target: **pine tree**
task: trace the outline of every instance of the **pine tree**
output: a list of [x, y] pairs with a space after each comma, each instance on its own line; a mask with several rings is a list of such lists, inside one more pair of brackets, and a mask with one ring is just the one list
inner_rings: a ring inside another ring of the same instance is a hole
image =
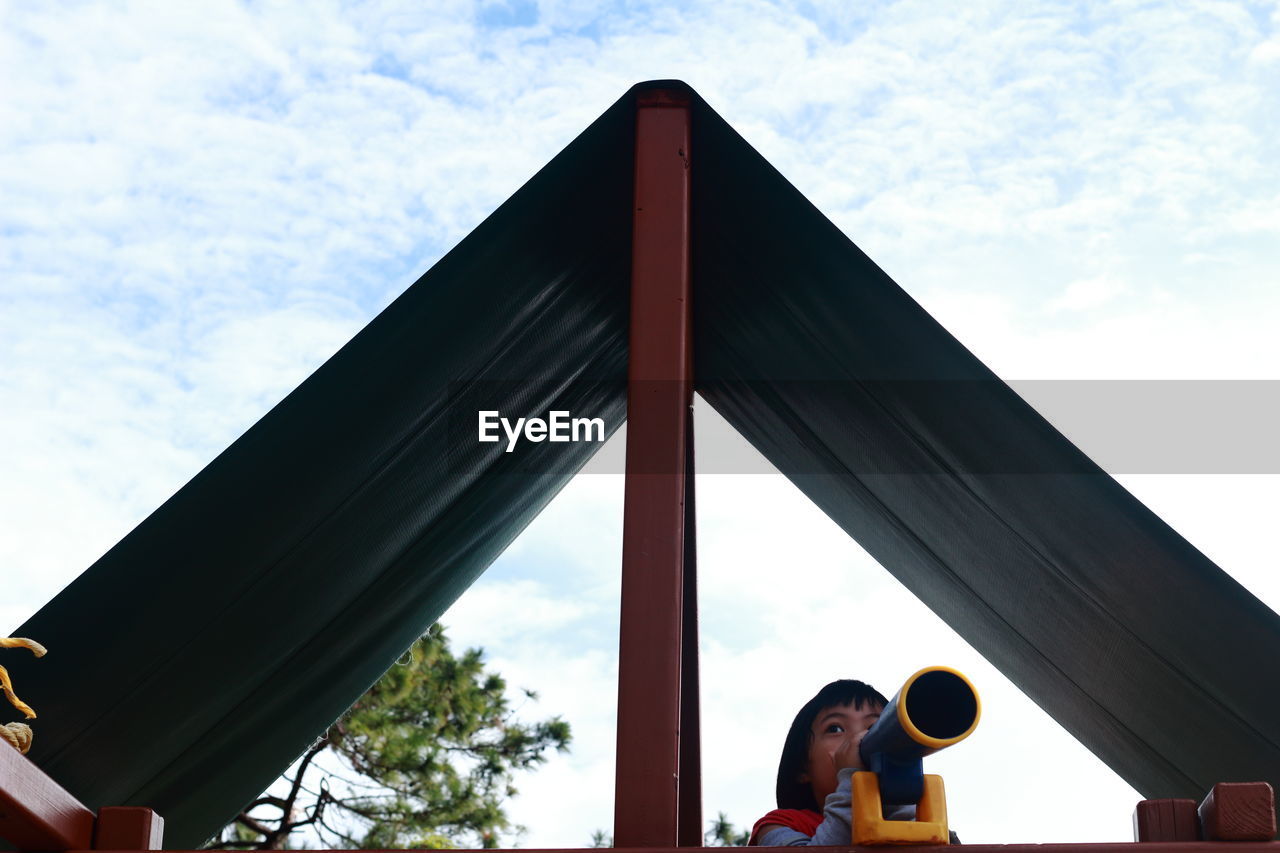
[[413, 847], [494, 847], [516, 831], [505, 814], [504, 802], [516, 793], [512, 774], [543, 764], [551, 747], [566, 752], [571, 739], [569, 724], [557, 717], [534, 723], [516, 721], [506, 696], [506, 684], [499, 675], [485, 671], [482, 650], [473, 648], [455, 656], [438, 622], [311, 748], [275, 788], [285, 794], [263, 793], [206, 847], [233, 849], [285, 849], [300, 842], [294, 832], [310, 827], [321, 844], [332, 847], [379, 849]]

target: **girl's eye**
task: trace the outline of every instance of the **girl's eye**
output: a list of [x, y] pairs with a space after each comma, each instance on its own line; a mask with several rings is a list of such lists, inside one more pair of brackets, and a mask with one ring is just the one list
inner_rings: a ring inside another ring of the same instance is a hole
[[839, 724], [833, 723], [828, 725], [826, 729], [826, 733], [844, 733], [845, 731], [844, 727]]

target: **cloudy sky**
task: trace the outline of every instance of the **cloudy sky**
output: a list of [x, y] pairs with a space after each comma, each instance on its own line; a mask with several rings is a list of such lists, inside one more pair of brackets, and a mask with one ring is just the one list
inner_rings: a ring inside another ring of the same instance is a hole
[[[337, 349], [636, 81], [674, 77], [688, 82], [868, 254], [990, 367], [1007, 380], [1280, 380], [1280, 154], [1280, 9], [1275, 2], [757, 2], [601, 4], [574, 0], [495, 3], [0, 3], [0, 559], [6, 587], [0, 618], [14, 628], [130, 530]], [[970, 673], [986, 700], [979, 733], [930, 762], [947, 779], [952, 823], [969, 842], [1126, 840], [1137, 794], [1063, 732], [776, 474], [708, 474], [698, 482], [706, 810], [747, 824], [770, 808], [776, 756], [790, 716], [825, 681], [858, 676], [889, 692], [918, 666], [945, 662]], [[611, 822], [621, 480], [601, 473], [576, 479], [444, 619], [457, 644], [481, 645], [511, 683], [541, 692], [527, 715], [561, 714], [574, 725], [575, 749], [523, 781], [511, 809], [527, 846], [580, 845]], [[1245, 454], [1229, 464], [1110, 464], [1125, 486], [1273, 608], [1280, 608], [1272, 525], [1280, 489], [1280, 464]], [[1048, 414], [1087, 451], [1143, 413], [1102, 411], [1095, 432], [1076, 432], [1047, 400]], [[1240, 424], [1199, 414], [1200, 444], [1233, 444]], [[887, 643], [886, 612], [912, 625], [911, 641]], [[773, 585], [781, 567], [802, 593], [780, 602]], [[790, 673], [762, 692], [761, 673]]]

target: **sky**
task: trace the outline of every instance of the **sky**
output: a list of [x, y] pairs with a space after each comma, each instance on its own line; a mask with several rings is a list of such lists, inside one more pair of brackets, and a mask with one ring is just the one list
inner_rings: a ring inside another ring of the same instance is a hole
[[[1280, 470], [1267, 441], [1194, 405], [1154, 423], [1143, 405], [1092, 406], [1087, 424], [1044, 380], [1184, 380], [1272, 395], [1280, 373], [1280, 153], [1280, 6], [1273, 2], [760, 2], [606, 4], [560, 0], [500, 3], [0, 3], [0, 563], [6, 588], [0, 618], [14, 628], [98, 558], [316, 368], [637, 80], [682, 78], [971, 351], [1036, 405], [1146, 504], [1273, 609], [1280, 609], [1273, 531]], [[764, 462], [749, 472], [700, 475], [698, 493], [705, 812], [749, 824], [770, 808], [777, 754], [791, 716], [826, 680], [858, 676], [890, 694], [918, 667], [941, 662], [967, 672], [984, 697], [984, 718], [974, 737], [926, 762], [946, 778], [952, 825], [966, 842], [1128, 841], [1136, 793], [1066, 734]], [[525, 846], [577, 846], [611, 824], [622, 481], [616, 474], [580, 474], [443, 619], [456, 645], [480, 646], [511, 685], [538, 691], [521, 715], [563, 715], [575, 731], [574, 749], [520, 780], [510, 810]], [[1197, 430], [1141, 464], [1107, 443], [1118, 433], [1168, 436], [1190, 419]], [[732, 440], [706, 405], [697, 406], [700, 435]], [[804, 594], [780, 602], [773, 586], [781, 567]], [[1196, 454], [1223, 444], [1237, 451], [1230, 459]]]

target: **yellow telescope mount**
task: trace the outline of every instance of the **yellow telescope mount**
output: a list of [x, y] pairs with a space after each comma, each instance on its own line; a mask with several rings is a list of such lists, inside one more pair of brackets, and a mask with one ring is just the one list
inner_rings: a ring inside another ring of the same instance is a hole
[[[976, 727], [982, 710], [976, 689], [963, 674], [946, 666], [927, 667], [913, 674], [884, 709], [878, 722], [868, 731], [859, 748], [866, 770], [852, 774], [853, 845], [947, 845], [950, 837], [942, 776], [923, 774], [921, 758], [967, 738]], [[884, 818], [884, 804], [917, 806], [915, 820], [891, 820]]]

